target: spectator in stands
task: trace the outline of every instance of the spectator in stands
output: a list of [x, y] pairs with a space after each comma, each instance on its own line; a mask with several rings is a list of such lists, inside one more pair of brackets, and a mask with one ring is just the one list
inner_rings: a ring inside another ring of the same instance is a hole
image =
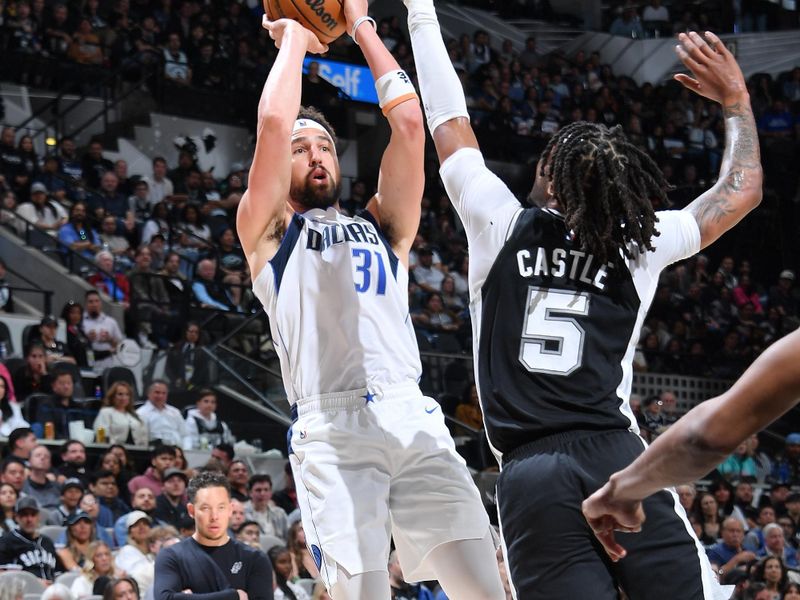
[[795, 279], [795, 275], [793, 271], [786, 269], [779, 274], [777, 285], [771, 287], [769, 291], [768, 302], [769, 307], [778, 308], [779, 314], [783, 317], [791, 317], [796, 321], [800, 311], [800, 302], [798, 302], [798, 295], [793, 288]]
[[[226, 472], [228, 468], [234, 459], [235, 455], [234, 449], [232, 445], [225, 443], [215, 445], [211, 452], [211, 458], [218, 461], [222, 466], [225, 472]], [[291, 479], [291, 472], [289, 469], [289, 475]]]
[[616, 18], [612, 23], [609, 32], [613, 35], [636, 39], [641, 39], [645, 37], [641, 22], [634, 6], [629, 6], [623, 7], [621, 15]]
[[[149, 487], [140, 487], [132, 497], [131, 506], [133, 511], [140, 511], [146, 513], [155, 523], [154, 513], [156, 506], [156, 496]], [[116, 541], [119, 546], [124, 546], [127, 542], [127, 515], [123, 515], [117, 519], [114, 525], [114, 536]]]
[[459, 421], [476, 430], [481, 430], [483, 427], [483, 417], [480, 406], [476, 384], [472, 383], [465, 390], [460, 403], [456, 408], [455, 414], [455, 418]]
[[178, 159], [178, 165], [173, 169], [168, 172], [167, 177], [172, 181], [175, 195], [183, 195], [187, 193], [186, 180], [190, 173], [198, 170], [195, 159], [191, 152], [185, 149], [180, 149]]
[[65, 178], [70, 183], [74, 186], [80, 184], [82, 180], [82, 169], [81, 162], [77, 154], [76, 146], [72, 138], [65, 137], [60, 140], [59, 145], [58, 157], [59, 161], [59, 171]]
[[795, 548], [787, 544], [783, 534], [783, 530], [781, 526], [776, 523], [766, 525], [763, 529], [764, 546], [758, 557], [770, 556], [779, 558], [785, 565], [791, 568], [798, 567], [798, 562]]
[[7, 274], [7, 264], [0, 258], [0, 312], [14, 313], [13, 291], [9, 285], [9, 283], [6, 278]]
[[650, 0], [648, 6], [644, 7], [642, 14], [642, 20], [644, 25], [648, 31], [658, 37], [664, 35], [669, 35], [671, 28], [669, 24], [670, 18], [668, 8], [663, 6], [661, 0]]
[[13, 383], [16, 394], [21, 400], [35, 393], [47, 394], [51, 392], [50, 382], [44, 348], [40, 342], [33, 341], [27, 344], [24, 351], [25, 363], [13, 375]]
[[16, 190], [19, 186], [16, 179], [22, 170], [22, 158], [20, 157], [15, 144], [16, 131], [13, 127], [5, 126], [0, 134], [0, 175], [3, 179], [2, 181], [10, 188]]
[[439, 292], [444, 278], [444, 274], [441, 269], [433, 264], [433, 253], [430, 248], [423, 246], [417, 250], [418, 263], [413, 269], [413, 274], [416, 284], [424, 291], [428, 293]]
[[79, 576], [71, 583], [70, 591], [79, 600], [94, 595], [102, 595], [98, 586], [104, 586], [108, 580], [121, 575], [115, 569], [111, 546], [101, 541], [94, 541], [88, 545], [85, 555], [86, 559]]
[[142, 244], [149, 244], [153, 236], [160, 233], [166, 239], [170, 238], [169, 209], [167, 204], [164, 200], [153, 205], [149, 219], [145, 223], [142, 231], [141, 238]]
[[231, 517], [229, 523], [229, 535], [235, 535], [236, 530], [237, 530], [245, 520], [244, 504], [240, 501], [233, 498], [231, 500]]
[[138, 414], [134, 407], [134, 393], [129, 383], [122, 381], [117, 381], [110, 386], [103, 399], [103, 405], [94, 422], [93, 426], [96, 436], [101, 428], [105, 431], [106, 440], [110, 443], [119, 444], [129, 444], [139, 446], [147, 446], [149, 438], [148, 426], [144, 419]]
[[[120, 180], [114, 171], [108, 171], [102, 174], [100, 182], [100, 189], [98, 193], [92, 194], [89, 198], [89, 206], [95, 218], [99, 221], [103, 219], [106, 215], [111, 215], [117, 218], [119, 225], [123, 225], [125, 220], [129, 220], [134, 216], [130, 211], [129, 203], [126, 195], [119, 191]], [[128, 230], [132, 229], [131, 228], [128, 223]]]
[[783, 456], [778, 459], [774, 465], [771, 480], [774, 482], [786, 483], [790, 485], [797, 485], [800, 481], [800, 432], [793, 432], [786, 436], [785, 441], [785, 448], [783, 452]]
[[779, 598], [788, 580], [786, 566], [780, 558], [772, 556], [759, 561], [752, 569], [751, 581], [758, 582], [764, 582], [766, 590], [772, 594], [771, 598]]
[[11, 485], [6, 483], [0, 483], [0, 537], [16, 529], [16, 523], [14, 519], [15, 511], [15, 506], [18, 499], [19, 495], [15, 488]]
[[755, 479], [756, 473], [756, 466], [755, 462], [747, 453], [747, 449], [748, 445], [746, 441], [738, 445], [736, 449], [722, 464], [719, 465], [717, 469], [722, 476], [732, 481], [737, 481], [744, 477]]
[[152, 175], [144, 179], [148, 186], [148, 202], [151, 209], [156, 205], [166, 199], [172, 196], [174, 192], [173, 183], [167, 176], [167, 172], [168, 168], [166, 160], [160, 156], [155, 156], [152, 161]]
[[418, 600], [433, 600], [433, 595], [431, 591], [421, 583], [412, 584], [405, 581], [404, 576], [396, 551], [391, 551], [388, 562], [389, 580], [391, 589], [392, 597]]
[[[105, 59], [100, 39], [93, 27], [89, 18], [81, 18], [73, 37], [72, 43], [67, 52], [68, 57], [73, 61], [79, 64], [100, 66]], [[87, 174], [84, 170], [84, 178]]]
[[227, 475], [231, 488], [231, 497], [236, 500], [243, 503], [247, 502], [249, 498], [249, 491], [248, 484], [250, 476], [249, 468], [243, 460], [233, 460], [227, 470]]
[[459, 330], [461, 323], [459, 317], [446, 310], [440, 293], [435, 292], [429, 294], [425, 302], [424, 308], [413, 312], [411, 316], [414, 324], [416, 328], [426, 335], [431, 343], [436, 346], [441, 340], [436, 337], [445, 334], [453, 334]]
[[26, 462], [30, 457], [30, 453], [37, 443], [36, 436], [30, 428], [22, 427], [13, 430], [9, 435], [8, 440], [8, 447], [10, 450], [9, 456], [18, 458]]
[[61, 484], [60, 491], [60, 501], [55, 510], [51, 511], [45, 524], [62, 526], [66, 524], [68, 517], [77, 511], [85, 488], [83, 483], [78, 478], [68, 478]]
[[88, 485], [88, 478], [85, 467], [86, 459], [86, 448], [84, 444], [77, 440], [69, 439], [62, 445], [60, 454], [61, 464], [57, 469], [57, 480], [63, 485], [66, 480], [72, 478], [77, 478], [84, 486]]
[[185, 53], [181, 48], [181, 37], [176, 33], [169, 33], [166, 46], [164, 49], [164, 74], [167, 81], [183, 86], [187, 86], [191, 84], [192, 78], [192, 71], [189, 65], [188, 59]]
[[86, 566], [90, 544], [96, 541], [96, 526], [91, 517], [85, 511], [76, 511], [67, 518], [66, 525], [66, 543], [56, 547], [57, 555], [65, 569], [71, 571], [76, 571]]
[[735, 569], [746, 574], [748, 565], [756, 560], [755, 554], [743, 548], [744, 531], [741, 523], [737, 518], [729, 517], [723, 521], [721, 529], [721, 541], [708, 548], [706, 552], [713, 568], [717, 571], [723, 584]]
[[66, 322], [66, 345], [68, 353], [73, 356], [80, 367], [85, 368], [93, 366], [94, 360], [92, 360], [92, 365], [89, 364], [87, 352], [91, 347], [91, 343], [87, 336], [83, 333], [83, 308], [80, 303], [70, 300], [64, 306], [61, 312], [61, 318]]
[[83, 321], [83, 331], [90, 342], [94, 357], [94, 368], [100, 372], [113, 364], [112, 357], [123, 338], [123, 334], [116, 320], [102, 312], [102, 303], [98, 291], [90, 290], [85, 295], [86, 312]]
[[182, 520], [188, 517], [186, 501], [186, 491], [188, 484], [188, 477], [181, 469], [171, 468], [164, 472], [162, 493], [156, 499], [156, 506], [152, 516], [157, 520], [177, 528]]
[[40, 323], [38, 340], [43, 346], [45, 353], [45, 358], [48, 365], [58, 362], [63, 362], [75, 364], [75, 360], [70, 354], [64, 343], [56, 339], [58, 321], [51, 315], [47, 315], [41, 319]]
[[[181, 390], [200, 387], [208, 383], [210, 366], [208, 361], [208, 357], [200, 348], [203, 344], [200, 325], [193, 320], [186, 324], [182, 341], [176, 344], [168, 351], [165, 369], [165, 374], [169, 379], [173, 388]], [[189, 426], [187, 416], [187, 436], [192, 437], [192, 445], [187, 445], [186, 448], [197, 448], [194, 442], [199, 442]], [[221, 439], [209, 444], [213, 446], [222, 441], [229, 441]], [[211, 422], [206, 424], [211, 426]]]
[[167, 403], [168, 397], [168, 384], [162, 380], [154, 380], [147, 389], [147, 402], [137, 409], [137, 414], [147, 426], [151, 442], [158, 441], [166, 444], [181, 445], [185, 436], [185, 426], [183, 418], [179, 410]]
[[[261, 546], [260, 537], [262, 532], [258, 523], [252, 520], [246, 520], [237, 528], [235, 532], [237, 540], [254, 548], [261, 550]], [[291, 565], [290, 560], [289, 563]]]
[[127, 485], [131, 478], [126, 471], [123, 471], [121, 461], [118, 455], [112, 451], [108, 451], [101, 455], [96, 466], [96, 470], [108, 470], [114, 475], [119, 491], [119, 496], [125, 503], [130, 505], [130, 494]]
[[273, 546], [267, 553], [273, 568], [276, 588], [274, 590], [274, 596], [275, 600], [285, 600], [294, 598], [294, 600], [309, 600], [309, 596], [302, 587], [294, 583], [291, 555], [288, 549], [284, 546]]
[[768, 525], [776, 522], [776, 517], [774, 508], [769, 505], [764, 505], [759, 509], [756, 524], [758, 525], [750, 529], [746, 535], [743, 544], [745, 548], [757, 554], [764, 552], [765, 541], [763, 529]]
[[700, 540], [704, 545], [709, 546], [715, 543], [720, 538], [721, 528], [721, 522], [719, 509], [719, 505], [713, 494], [706, 492], [702, 492], [696, 496], [693, 508], [691, 512], [692, 517], [692, 521], [695, 525], [695, 530]]
[[151, 269], [154, 271], [160, 271], [164, 266], [164, 262], [167, 251], [166, 241], [163, 235], [157, 233], [151, 237], [149, 244], [147, 246], [151, 254]]
[[[64, 368], [56, 368], [52, 375], [52, 393], [49, 398], [41, 400], [36, 406], [35, 421], [43, 425], [48, 422], [53, 423], [56, 438], [61, 439], [67, 438], [69, 434], [69, 422], [73, 420], [81, 420], [83, 416], [82, 406], [74, 400], [74, 383], [72, 373]], [[44, 504], [44, 508], [50, 508]]]
[[[227, 424], [216, 415], [217, 398], [215, 393], [209, 389], [202, 388], [197, 393], [196, 407], [189, 410], [186, 417], [185, 424], [186, 437], [183, 442], [183, 446], [188, 449], [207, 449], [215, 446], [220, 443], [234, 444], [235, 440]], [[189, 364], [189, 357], [186, 362]]]
[[58, 238], [60, 242], [89, 261], [92, 261], [96, 252], [101, 249], [99, 236], [95, 230], [91, 228], [90, 222], [87, 219], [87, 205], [83, 202], [79, 201], [74, 203], [70, 209], [69, 218], [69, 222], [63, 225], [58, 231]]
[[697, 495], [697, 491], [693, 483], [676, 486], [676, 493], [678, 496], [679, 502], [686, 512], [690, 519], [695, 499]]
[[146, 487], [150, 489], [156, 497], [161, 494], [163, 487], [163, 475], [167, 469], [174, 467], [176, 453], [174, 447], [163, 444], [155, 447], [151, 453], [150, 467], [146, 470], [144, 474], [133, 478], [128, 485], [130, 493], [135, 496], [137, 490], [142, 487]]
[[308, 548], [302, 523], [299, 519], [291, 525], [287, 534], [287, 546], [292, 556], [292, 570], [293, 576], [302, 579], [315, 579], [319, 577], [319, 573], [314, 558]]
[[148, 538], [151, 531], [152, 521], [148, 515], [141, 511], [132, 511], [126, 517], [126, 524], [128, 532], [127, 543], [121, 547], [115, 559], [116, 568], [127, 573], [132, 573], [150, 561], [147, 556], [149, 553]]
[[137, 222], [143, 222], [150, 214], [151, 210], [151, 206], [148, 199], [148, 184], [146, 180], [142, 179], [138, 179], [130, 184], [132, 194], [128, 194], [128, 208]]
[[12, 401], [9, 397], [10, 381], [5, 377], [0, 374], [0, 436], [8, 436], [15, 430], [29, 427], [29, 423], [22, 417], [22, 412], [20, 404], [16, 401]]
[[737, 307], [741, 310], [746, 304], [752, 304], [756, 314], [763, 315], [763, 310], [758, 293], [751, 281], [749, 274], [745, 274], [740, 277], [739, 284], [733, 289], [733, 299]]
[[132, 290], [132, 309], [131, 318], [135, 320], [140, 343], [145, 347], [152, 346], [150, 339], [154, 339], [160, 347], [166, 347], [173, 326], [170, 320], [178, 314], [170, 309], [170, 298], [164, 284], [164, 280], [151, 269], [152, 258], [149, 246], [142, 246], [136, 251], [135, 260], [135, 266], [128, 276]]
[[58, 157], [54, 155], [50, 155], [45, 157], [42, 170], [36, 177], [31, 187], [31, 192], [33, 195], [33, 186], [37, 184], [43, 185], [45, 189], [56, 202], [55, 205], [62, 209], [64, 215], [64, 223], [67, 219], [66, 211], [63, 211], [62, 204], [68, 201], [69, 188], [63, 177], [59, 172], [59, 164]]
[[257, 474], [251, 476], [248, 483], [249, 493], [249, 499], [245, 504], [245, 517], [255, 522], [259, 527], [262, 533], [286, 540], [288, 532], [288, 522], [286, 512], [272, 501], [272, 478], [267, 474]]
[[111, 518], [107, 518], [102, 510], [101, 515], [97, 520], [98, 524], [104, 527], [113, 527], [115, 520], [124, 514], [130, 512], [130, 507], [123, 501], [119, 497], [119, 490], [116, 479], [111, 471], [101, 469], [92, 473], [90, 477], [89, 489], [96, 497], [101, 506], [107, 508], [111, 513]]
[[15, 510], [18, 527], [12, 534], [0, 537], [0, 564], [6, 565], [11, 564], [19, 565], [22, 569], [40, 579], [46, 587], [54, 581], [56, 575], [60, 570], [53, 542], [48, 538], [40, 535], [38, 531], [40, 523], [40, 509], [35, 499], [28, 497], [18, 499]]
[[102, 243], [102, 247], [113, 255], [114, 259], [114, 271], [120, 271], [129, 268], [132, 264], [133, 252], [130, 247], [127, 237], [119, 234], [117, 219], [112, 215], [105, 215], [101, 223], [100, 239]]
[[[46, 186], [40, 182], [36, 182], [31, 185], [30, 192], [31, 200], [18, 206], [16, 212], [18, 216], [35, 225], [39, 229], [55, 236], [60, 228], [67, 223], [67, 214], [63, 207], [57, 202], [49, 201], [48, 196], [49, 192]], [[18, 225], [18, 232], [21, 236], [25, 234], [26, 222], [19, 220]]]
[[207, 308], [233, 312], [237, 311], [237, 307], [229, 290], [219, 281], [215, 278], [216, 270], [216, 263], [210, 259], [204, 259], [198, 263], [196, 272], [197, 278], [192, 284], [192, 291], [196, 302], [203, 308]]
[[181, 260], [180, 255], [171, 250], [166, 256], [164, 260], [164, 266], [160, 274], [164, 276], [163, 282], [170, 298], [170, 302], [173, 307], [177, 307], [184, 306], [188, 299], [189, 285], [185, 276], [180, 270], [180, 266]]
[[15, 456], [7, 456], [0, 465], [0, 482], [10, 484], [21, 495], [25, 480], [25, 476], [26, 462]]
[[60, 486], [48, 477], [52, 466], [50, 449], [43, 445], [36, 445], [30, 455], [28, 476], [25, 480], [21, 491], [26, 495], [36, 499], [40, 507], [47, 509], [56, 509], [60, 503]]
[[[103, 156], [103, 146], [101, 142], [97, 140], [93, 140], [89, 145], [88, 151], [83, 157], [81, 162], [82, 174], [82, 178], [86, 182], [90, 189], [95, 189], [100, 188], [103, 176], [107, 173], [113, 173], [114, 166], [112, 162]], [[96, 207], [92, 206], [93, 210]]]

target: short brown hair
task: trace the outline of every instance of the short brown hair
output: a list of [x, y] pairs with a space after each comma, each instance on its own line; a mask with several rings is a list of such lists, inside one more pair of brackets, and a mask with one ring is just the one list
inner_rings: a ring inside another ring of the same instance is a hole
[[312, 120], [320, 124], [327, 131], [335, 145], [337, 143], [337, 139], [335, 131], [331, 124], [327, 120], [321, 111], [312, 106], [304, 107], [306, 106], [301, 106], [296, 119], [307, 119]]

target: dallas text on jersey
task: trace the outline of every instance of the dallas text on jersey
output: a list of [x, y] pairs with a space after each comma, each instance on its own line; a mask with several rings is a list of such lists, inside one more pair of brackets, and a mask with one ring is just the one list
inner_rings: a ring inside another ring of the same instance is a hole
[[535, 251], [524, 249], [517, 252], [516, 257], [520, 275], [525, 278], [540, 276], [568, 279], [573, 281], [591, 285], [600, 290], [604, 289], [608, 270], [612, 269], [614, 265], [610, 263], [603, 264], [598, 267], [592, 266], [598, 262], [593, 255], [579, 250], [568, 250], [561, 248], [554, 248], [550, 250], [539, 246]]
[[339, 224], [326, 225], [321, 232], [310, 227], [308, 229], [308, 237], [306, 249], [316, 250], [322, 252], [329, 248], [330, 246], [346, 242], [358, 242], [376, 245], [380, 244], [379, 238], [377, 233], [370, 223], [350, 223], [345, 225]]

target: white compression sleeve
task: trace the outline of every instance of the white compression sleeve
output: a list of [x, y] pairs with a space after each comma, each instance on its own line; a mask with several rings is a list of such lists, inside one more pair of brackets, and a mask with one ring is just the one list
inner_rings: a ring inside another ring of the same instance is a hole
[[461, 83], [455, 71], [444, 44], [434, 6], [433, 0], [404, 0], [408, 11], [408, 24], [422, 99], [429, 129], [431, 133], [441, 124], [457, 117], [469, 117]]

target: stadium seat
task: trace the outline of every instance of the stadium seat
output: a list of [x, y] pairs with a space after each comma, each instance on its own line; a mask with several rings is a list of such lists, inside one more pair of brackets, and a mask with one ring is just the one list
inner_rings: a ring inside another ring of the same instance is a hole
[[115, 366], [105, 369], [102, 375], [103, 389], [108, 390], [113, 383], [120, 381], [126, 382], [131, 385], [134, 392], [134, 403], [139, 399], [139, 393], [135, 376], [133, 372], [129, 368], [121, 366]]

